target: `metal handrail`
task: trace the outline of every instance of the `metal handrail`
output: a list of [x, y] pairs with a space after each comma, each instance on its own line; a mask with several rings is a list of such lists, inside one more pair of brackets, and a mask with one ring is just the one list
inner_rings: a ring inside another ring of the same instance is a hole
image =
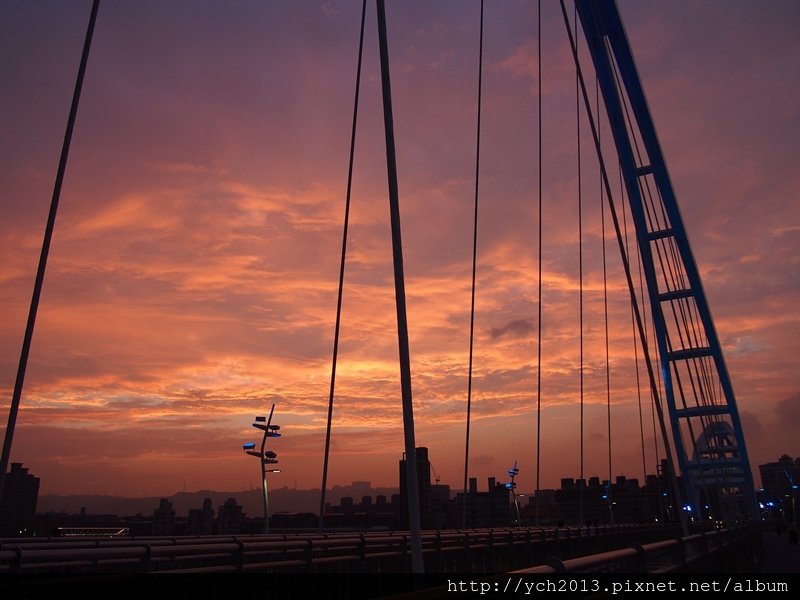
[[[244, 536], [202, 536], [98, 539], [26, 538], [0, 541], [0, 572], [21, 571], [113, 570], [114, 565], [132, 565], [140, 570], [190, 571], [205, 570], [247, 570], [319, 565], [340, 562], [404, 559], [409, 556], [410, 540], [408, 532], [383, 532], [309, 534], [280, 534]], [[533, 528], [496, 528], [487, 529], [428, 531], [422, 535], [423, 554], [434, 555], [478, 551], [494, 552], [516, 546], [557, 545], [589, 537], [584, 528], [561, 529]], [[638, 525], [622, 526], [599, 527], [592, 539], [621, 534], [634, 535], [657, 528]]]
[[745, 537], [751, 533], [751, 528], [744, 527], [735, 529], [716, 530], [642, 545], [635, 545], [625, 548], [562, 561], [556, 558], [551, 559], [549, 564], [513, 571], [514, 574], [594, 572], [609, 570], [615, 567], [631, 572], [648, 571], [648, 567], [655, 560], [672, 551], [673, 555], [669, 565], [660, 567], [658, 571], [669, 571], [695, 560], [700, 556], [712, 554]]

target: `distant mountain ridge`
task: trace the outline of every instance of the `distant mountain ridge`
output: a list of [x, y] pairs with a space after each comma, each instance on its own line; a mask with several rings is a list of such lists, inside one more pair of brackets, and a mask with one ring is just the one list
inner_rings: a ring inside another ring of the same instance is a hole
[[[79, 514], [84, 507], [87, 514], [114, 514], [120, 516], [151, 515], [162, 497], [172, 502], [177, 517], [186, 516], [191, 508], [201, 508], [205, 498], [211, 498], [215, 512], [227, 498], [235, 498], [248, 516], [260, 516], [263, 512], [263, 500], [261, 488], [231, 492], [207, 490], [188, 492], [179, 492], [169, 496], [154, 496], [133, 498], [103, 495], [45, 495], [38, 498], [37, 513], [56, 512], [64, 512], [70, 514]], [[270, 512], [319, 512], [320, 489], [299, 490], [287, 487], [269, 489]], [[356, 482], [346, 486], [334, 486], [326, 493], [326, 503], [338, 505], [343, 497], [352, 497], [356, 504], [360, 503], [363, 496], [371, 496], [374, 502], [377, 495], [385, 495], [390, 502], [392, 494], [398, 493], [398, 488], [371, 488], [367, 482]]]

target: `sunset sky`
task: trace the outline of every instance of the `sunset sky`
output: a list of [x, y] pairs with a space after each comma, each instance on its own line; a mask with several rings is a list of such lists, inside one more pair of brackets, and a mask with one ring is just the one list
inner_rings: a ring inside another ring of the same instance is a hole
[[[171, 494], [181, 489], [241, 490], [259, 481], [256, 461], [242, 455], [241, 443], [258, 438], [250, 423], [274, 402], [284, 437], [273, 443], [283, 472], [271, 481], [274, 486], [320, 487], [361, 1], [104, 0], [100, 6], [11, 456], [41, 478], [41, 493]], [[800, 43], [796, 35], [800, 3], [776, 0], [618, 0], [731, 372], [753, 465], [800, 453], [800, 158]], [[467, 385], [479, 9], [479, 1], [394, 1], [387, 3], [417, 446], [426, 446], [441, 483], [462, 486]], [[486, 2], [471, 472], [481, 487], [518, 461], [522, 491], [535, 488], [537, 257], [537, 21], [535, 1]], [[5, 427], [41, 242], [91, 2], [15, 1], [0, 4], [0, 430]], [[403, 438], [375, 6], [369, 1], [329, 481], [397, 485]], [[542, 488], [579, 473], [579, 334], [575, 74], [558, 2], [543, 3], [543, 219]], [[608, 474], [599, 175], [583, 117], [586, 476]], [[608, 238], [613, 472], [643, 477], [629, 305], [616, 240]], [[649, 396], [644, 394], [647, 472], [656, 471]]]

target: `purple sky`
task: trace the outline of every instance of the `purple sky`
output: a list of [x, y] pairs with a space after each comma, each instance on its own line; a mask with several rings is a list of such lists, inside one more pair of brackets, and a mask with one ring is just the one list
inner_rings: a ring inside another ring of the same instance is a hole
[[[275, 443], [283, 471], [273, 485], [320, 485], [361, 2], [106, 1], [101, 4], [34, 340], [12, 456], [42, 479], [42, 493], [170, 494], [180, 489], [242, 489], [257, 481], [257, 466], [241, 455], [240, 444], [255, 437], [250, 420], [273, 402], [285, 436]], [[619, 1], [731, 373], [753, 465], [799, 453], [800, 383], [798, 379], [800, 276], [800, 175], [796, 147], [800, 134], [800, 44], [795, 33], [800, 7], [795, 1]], [[394, 2], [387, 3], [417, 438], [443, 483], [461, 486], [466, 401], [479, 2]], [[536, 3], [499, 0], [486, 5], [473, 425], [470, 470], [482, 482], [519, 461], [519, 486], [527, 491], [535, 486], [537, 191]], [[86, 2], [5, 2], [0, 9], [0, 257], [0, 416], [5, 424], [43, 230], [90, 5]], [[359, 480], [395, 486], [403, 443], [375, 7], [369, 3], [329, 483]], [[543, 253], [542, 488], [578, 473], [578, 277], [575, 77], [559, 6], [548, 0], [543, 3]], [[599, 185], [585, 118], [583, 128], [585, 343], [587, 475], [607, 476], [606, 401]], [[615, 240], [608, 240], [613, 472], [641, 478], [642, 463], [629, 306]], [[647, 472], [656, 470], [652, 427], [645, 429]]]

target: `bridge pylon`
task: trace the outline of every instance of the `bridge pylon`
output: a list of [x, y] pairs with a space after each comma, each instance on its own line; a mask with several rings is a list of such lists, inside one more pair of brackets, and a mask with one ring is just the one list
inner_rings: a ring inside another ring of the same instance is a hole
[[576, 0], [576, 7], [594, 65], [617, 152], [634, 223], [654, 329], [663, 397], [668, 408], [672, 439], [687, 498], [684, 509], [691, 514], [727, 521], [757, 518], [753, 479], [732, 384], [695, 260], [625, 30], [614, 0]]

